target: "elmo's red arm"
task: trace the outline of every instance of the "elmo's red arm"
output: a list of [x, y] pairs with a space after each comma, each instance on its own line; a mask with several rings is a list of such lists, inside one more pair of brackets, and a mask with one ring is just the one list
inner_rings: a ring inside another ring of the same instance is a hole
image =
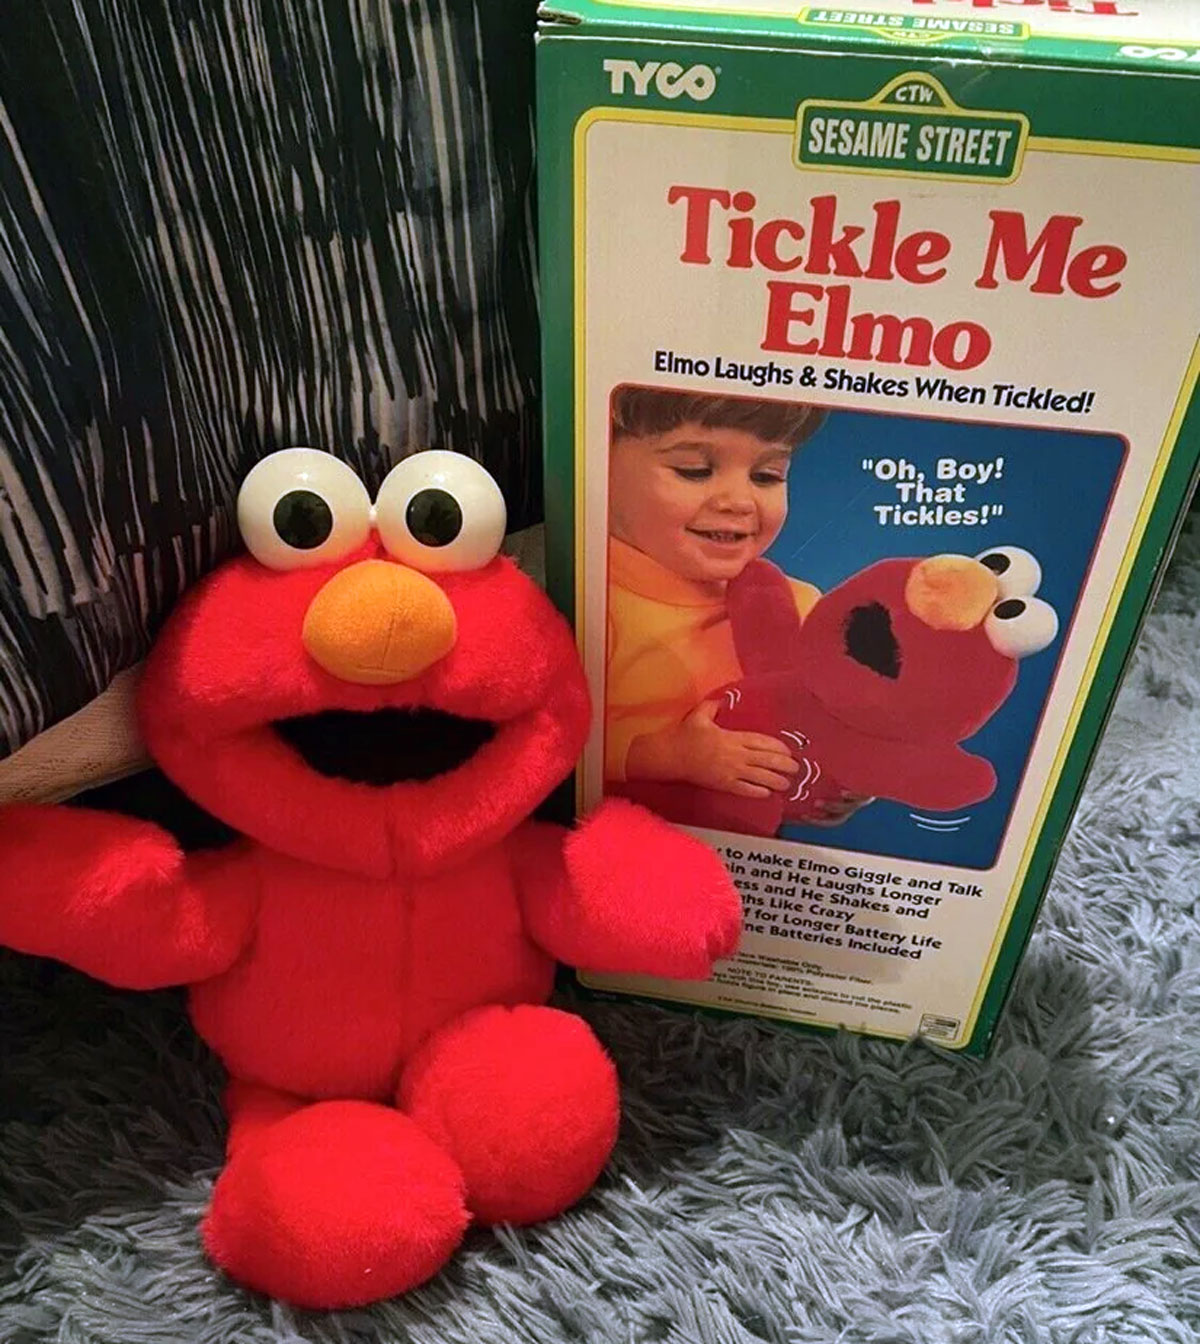
[[[889, 743], [876, 737], [861, 742], [849, 737], [828, 751], [825, 762], [830, 771], [849, 794], [888, 798], [916, 807], [940, 812], [970, 806], [991, 796], [996, 786], [996, 773], [990, 762], [955, 745], [925, 743], [921, 748], [905, 742]], [[785, 818], [812, 817], [805, 803], [798, 809], [785, 806]]]
[[716, 959], [733, 955], [741, 926], [741, 901], [723, 865], [711, 849], [630, 802], [608, 800], [574, 831], [528, 822], [513, 837], [515, 867], [527, 929], [533, 940], [554, 958], [587, 971], [647, 975], [684, 979], [707, 979]]
[[62, 807], [22, 806], [0, 810], [0, 943], [26, 953], [58, 959], [117, 987], [146, 989], [197, 982], [229, 968], [248, 941], [255, 902], [243, 868], [225, 851], [186, 858], [172, 837], [152, 824], [109, 813]]

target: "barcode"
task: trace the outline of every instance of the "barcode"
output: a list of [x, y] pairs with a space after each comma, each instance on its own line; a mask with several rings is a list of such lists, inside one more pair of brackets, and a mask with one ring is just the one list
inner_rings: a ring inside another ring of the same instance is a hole
[[952, 1039], [957, 1035], [960, 1024], [959, 1020], [933, 1014], [924, 1014], [921, 1019], [918, 1034], [936, 1039]]

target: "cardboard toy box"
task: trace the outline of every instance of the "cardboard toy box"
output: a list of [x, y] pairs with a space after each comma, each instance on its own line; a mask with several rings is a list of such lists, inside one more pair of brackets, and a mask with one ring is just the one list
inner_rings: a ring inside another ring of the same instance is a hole
[[1200, 3], [1190, 0], [885, 0], [872, 6], [795, 8], [784, 0], [636, 3], [567, 0], [542, 12], [538, 51], [549, 577], [556, 600], [574, 619], [599, 713], [577, 780], [581, 811], [609, 793], [645, 801], [719, 847], [747, 904], [743, 949], [706, 984], [585, 976], [588, 987], [903, 1039], [916, 1033], [971, 1054], [985, 1053], [1113, 698], [1190, 494], [1200, 451], [1200, 245]]

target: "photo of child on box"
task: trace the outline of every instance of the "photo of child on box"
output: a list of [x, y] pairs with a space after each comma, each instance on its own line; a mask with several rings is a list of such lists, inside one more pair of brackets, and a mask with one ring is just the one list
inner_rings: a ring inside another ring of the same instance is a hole
[[[1060, 630], [1069, 622], [1125, 452], [1118, 437], [825, 410], [809, 402], [622, 385], [613, 391], [609, 456], [609, 545], [604, 762], [605, 792], [635, 799], [677, 822], [725, 834], [805, 840], [878, 855], [988, 867], [995, 857], [1053, 676]], [[1046, 496], [1072, 482], [1070, 516], [1045, 507]]]

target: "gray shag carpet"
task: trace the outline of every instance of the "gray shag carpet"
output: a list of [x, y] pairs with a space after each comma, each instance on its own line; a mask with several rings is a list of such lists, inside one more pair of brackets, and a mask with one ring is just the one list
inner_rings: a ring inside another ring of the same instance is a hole
[[7, 954], [0, 958], [0, 1342], [256, 1341], [585, 1344], [738, 1344], [1012, 1342], [1185, 1344], [1200, 1330], [1200, 974], [1196, 905], [1200, 866], [1200, 525], [1193, 521], [1183, 538], [1106, 736], [990, 1061], [970, 1062], [922, 1046], [810, 1037], [747, 1019], [716, 1020], [622, 1004], [583, 1009], [617, 1059], [625, 1084], [625, 1125], [615, 1159], [592, 1196], [554, 1224], [517, 1233], [473, 1234], [451, 1268], [424, 1290], [366, 1311], [325, 1315], [297, 1312], [239, 1291], [204, 1262], [196, 1232], [222, 1154], [218, 1069], [190, 1034], [178, 994], [117, 994], [60, 968]]

